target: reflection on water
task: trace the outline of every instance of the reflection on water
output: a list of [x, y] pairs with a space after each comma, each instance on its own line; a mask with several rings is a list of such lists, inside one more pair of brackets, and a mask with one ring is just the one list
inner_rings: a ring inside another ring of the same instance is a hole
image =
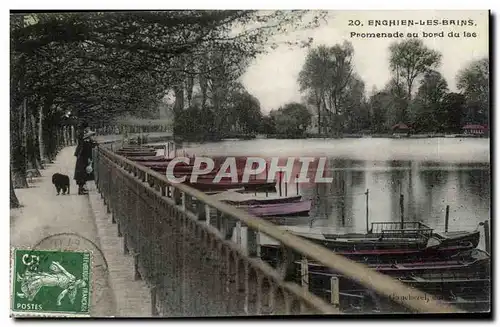
[[[184, 145], [188, 153], [213, 156], [259, 156], [269, 158], [278, 156], [282, 159], [280, 163], [284, 165], [288, 156], [299, 156], [328, 157], [325, 175], [333, 178], [332, 184], [298, 183], [300, 195], [313, 201], [313, 208], [308, 218], [292, 218], [302, 224], [320, 226], [327, 226], [350, 232], [364, 232], [366, 228], [366, 212], [370, 222], [385, 221], [397, 221], [401, 220], [400, 194], [404, 195], [403, 216], [406, 221], [421, 221], [438, 230], [444, 230], [445, 206], [450, 205], [450, 230], [474, 230], [480, 222], [490, 218], [490, 184], [489, 139], [434, 139], [404, 140], [376, 139], [310, 140], [271, 140], [229, 141], [214, 143]], [[289, 194], [296, 192], [297, 184], [292, 180], [287, 189]], [[300, 162], [294, 164], [294, 175], [300, 171]], [[368, 211], [367, 208], [367, 189], [368, 191]]]

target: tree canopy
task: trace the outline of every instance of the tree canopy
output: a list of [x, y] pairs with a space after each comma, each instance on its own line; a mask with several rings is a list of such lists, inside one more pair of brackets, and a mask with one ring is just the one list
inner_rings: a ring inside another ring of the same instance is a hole
[[[189, 108], [197, 91], [201, 96], [200, 110], [204, 110], [203, 115], [195, 115], [192, 124], [211, 115], [213, 125], [208, 128], [212, 134], [221, 134], [226, 127], [225, 119], [231, 107], [228, 96], [251, 60], [258, 55], [283, 44], [290, 46], [307, 46], [309, 41], [278, 41], [273, 37], [278, 33], [318, 26], [326, 12], [319, 11], [197, 10], [173, 10], [166, 11], [35, 13], [11, 14], [10, 25], [11, 111], [11, 167], [15, 187], [26, 187], [25, 174], [27, 168], [38, 167], [45, 157], [49, 160], [55, 156], [62, 133], [58, 126], [64, 123], [77, 122], [79, 126], [95, 126], [112, 121], [118, 117], [129, 116], [152, 118], [168, 92], [175, 93], [174, 119], [181, 120], [178, 116]], [[39, 138], [29, 139], [31, 129], [39, 131]], [[69, 111], [74, 119], [70, 120], [63, 118]], [[27, 154], [35, 151], [39, 154], [33, 156]]]
[[475, 122], [485, 124], [487, 124], [489, 120], [489, 109], [490, 105], [489, 88], [489, 58], [483, 58], [478, 60], [473, 61], [467, 66], [460, 71], [457, 75], [457, 87], [466, 98], [466, 104], [468, 108], [465, 119], [471, 123]]
[[329, 47], [322, 45], [310, 49], [307, 54], [305, 62], [299, 74], [298, 80], [301, 91], [305, 92], [310, 103], [315, 106], [318, 118], [319, 133], [337, 133], [343, 130], [346, 126], [345, 122], [349, 120], [346, 116], [356, 113], [364, 100], [364, 84], [354, 71], [354, 66], [352, 62], [354, 53], [353, 45], [349, 42], [345, 42]]

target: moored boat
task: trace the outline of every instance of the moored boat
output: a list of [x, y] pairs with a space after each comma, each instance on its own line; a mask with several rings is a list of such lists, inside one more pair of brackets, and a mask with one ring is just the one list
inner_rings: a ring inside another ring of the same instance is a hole
[[262, 217], [283, 216], [290, 216], [295, 215], [308, 214], [311, 209], [312, 200], [303, 200], [305, 201], [300, 201], [285, 203], [266, 204], [246, 206], [237, 206], [240, 208], [254, 215]]
[[[481, 307], [488, 306], [491, 281], [490, 271], [491, 259], [487, 253], [478, 249], [473, 249], [461, 252], [454, 256], [443, 260], [430, 260], [401, 264], [382, 264], [368, 265], [368, 267], [398, 280], [413, 287], [417, 288], [433, 296], [438, 296], [440, 301], [447, 302], [454, 305], [470, 304], [475, 303]], [[308, 262], [309, 290], [320, 296], [331, 289], [331, 283], [332, 277], [337, 277], [341, 306], [348, 305], [353, 296], [363, 296], [363, 309], [373, 308], [380, 312], [385, 310], [395, 312], [402, 308], [394, 308], [394, 303], [389, 299], [378, 296], [355, 281], [325, 267], [312, 262]], [[293, 279], [299, 282], [302, 278], [301, 273], [301, 262], [297, 260], [294, 264]]]
[[202, 191], [210, 191], [223, 190], [243, 188], [246, 190], [260, 190], [264, 191], [266, 190], [275, 191], [276, 180], [270, 182], [266, 179], [251, 179], [247, 182], [240, 182], [240, 181], [233, 183], [231, 179], [222, 179], [220, 182], [216, 183], [213, 181], [214, 177], [204, 178], [200, 175], [196, 183], [190, 183], [188, 178], [186, 181], [186, 184]]
[[116, 153], [119, 155], [126, 157], [139, 157], [152, 156], [156, 156], [156, 151], [152, 150], [154, 151], [117, 151]]
[[216, 199], [223, 202], [234, 205], [248, 205], [271, 204], [290, 203], [300, 201], [302, 197], [301, 195], [285, 196], [279, 196], [276, 194], [260, 194], [244, 193], [233, 191], [225, 191], [212, 195], [212, 198]]
[[471, 232], [464, 231], [442, 232], [435, 232], [434, 230], [432, 237], [436, 239], [441, 245], [454, 244], [465, 244], [472, 243], [473, 247], [477, 247], [479, 243], [480, 239], [480, 230], [476, 230]]
[[161, 163], [165, 162], [169, 162], [173, 159], [168, 159], [164, 156], [132, 156], [131, 155], [130, 160], [138, 162], [142, 162], [140, 163], [143, 164], [143, 162], [161, 162]]
[[[479, 271], [480, 267], [485, 268], [490, 262], [490, 256], [484, 251], [477, 249], [468, 249], [470, 250], [460, 252], [450, 257], [444, 259], [424, 260], [402, 263], [376, 263], [366, 264], [368, 268], [373, 269], [379, 272], [396, 277], [413, 277], [421, 275], [431, 276], [436, 273], [440, 273], [442, 276], [455, 275], [458, 273], [463, 274], [467, 272]], [[320, 264], [313, 262], [308, 262], [309, 272], [316, 272], [326, 274], [330, 273], [330, 269]], [[296, 261], [297, 266], [301, 264], [301, 261]], [[337, 273], [331, 273], [334, 275]]]
[[357, 233], [337, 234], [318, 233], [314, 234], [295, 232], [294, 234], [326, 247], [334, 251], [355, 250], [411, 249], [419, 250], [433, 247], [444, 246], [453, 246], [462, 244], [476, 247], [479, 242], [480, 234], [477, 229], [471, 232], [466, 231], [446, 233], [438, 233], [424, 224], [419, 222], [386, 222], [378, 223], [372, 223], [372, 229], [366, 234]]
[[[474, 248], [473, 243], [450, 246], [437, 246], [421, 249], [380, 249], [358, 250], [353, 249], [334, 251], [335, 253], [346, 257], [354, 261], [367, 264], [370, 263], [402, 263], [426, 260], [443, 260], [463, 252]], [[281, 257], [281, 251], [282, 251], [278, 245], [265, 244], [261, 246], [261, 252], [263, 260], [270, 262], [274, 261]]]
[[[169, 165], [172, 160], [170, 158], [165, 160], [160, 160], [156, 161], [150, 160], [144, 160], [139, 163], [151, 169], [161, 173], [165, 173]], [[190, 172], [194, 169], [193, 160], [188, 164], [184, 162], [176, 162], [174, 168], [176, 170], [185, 170], [186, 172]], [[220, 166], [215, 166], [210, 172], [199, 176], [205, 177], [210, 176], [215, 177], [219, 172], [221, 168]], [[244, 172], [244, 168], [239, 168], [235, 171], [239, 179], [242, 177]], [[206, 169], [206, 167], [202, 165], [200, 168], [202, 170]], [[229, 174], [231, 171], [226, 171], [225, 173]], [[251, 178], [255, 178], [252, 175]], [[227, 178], [226, 176], [222, 178]]]

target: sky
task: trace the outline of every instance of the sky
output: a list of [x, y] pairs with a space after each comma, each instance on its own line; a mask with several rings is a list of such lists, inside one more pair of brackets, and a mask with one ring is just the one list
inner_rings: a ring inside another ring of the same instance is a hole
[[[382, 89], [390, 78], [389, 59], [389, 45], [395, 41], [399, 41], [403, 38], [372, 38], [352, 37], [350, 33], [391, 33], [402, 32], [406, 36], [407, 32], [418, 33], [418, 37], [423, 40], [425, 45], [440, 52], [442, 56], [441, 64], [438, 69], [447, 81], [450, 91], [457, 91], [455, 79], [458, 72], [473, 60], [487, 57], [489, 41], [488, 28], [488, 11], [481, 11], [411, 10], [403, 11], [373, 11], [331, 11], [326, 22], [316, 29], [288, 35], [287, 39], [305, 38], [309, 36], [314, 38], [313, 46], [341, 44], [345, 40], [352, 42], [355, 51], [353, 61], [355, 70], [365, 83], [366, 90], [369, 94], [374, 86], [378, 89]], [[242, 82], [250, 93], [259, 99], [262, 111], [267, 112], [291, 101], [302, 101], [297, 80], [298, 75], [306, 58], [307, 49], [291, 48], [283, 46], [256, 58], [242, 77]], [[376, 20], [388, 20], [413, 20], [414, 26], [374, 26]], [[473, 26], [461, 26], [451, 25], [451, 20], [457, 21], [473, 19]], [[420, 25], [420, 21], [439, 20], [439, 26]], [[444, 37], [423, 37], [422, 32], [431, 33], [444, 33]], [[448, 37], [449, 32], [460, 34], [458, 37]], [[354, 26], [356, 20], [360, 25]], [[470, 33], [468, 38], [464, 33]], [[351, 19], [353, 26], [349, 26]]]

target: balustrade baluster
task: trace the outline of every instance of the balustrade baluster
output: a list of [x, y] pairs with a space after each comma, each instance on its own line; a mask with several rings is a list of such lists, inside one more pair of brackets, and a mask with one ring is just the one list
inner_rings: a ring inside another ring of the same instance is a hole
[[[330, 269], [335, 270], [382, 295], [411, 293], [418, 297], [424, 294], [388, 277], [354, 263], [327, 250], [282, 230], [271, 223], [219, 202], [183, 184], [173, 185], [162, 175], [147, 169], [110, 151], [103, 146], [99, 146], [94, 152], [96, 185], [118, 230], [118, 235], [123, 237], [123, 253], [134, 252], [134, 276], [145, 280], [151, 288], [151, 309], [153, 315], [182, 315], [197, 316], [203, 314], [223, 315], [270, 314], [282, 313], [293, 314], [314, 312], [321, 313], [338, 313], [338, 279], [333, 280], [331, 297], [326, 301], [313, 294], [313, 289], [299, 286], [300, 281], [287, 279], [288, 273], [298, 267], [294, 259], [298, 253], [306, 258]], [[261, 259], [261, 233], [282, 244], [277, 252], [282, 255], [274, 269]], [[428, 304], [424, 301], [407, 301], [400, 304], [419, 312], [455, 312], [455, 308], [431, 300]], [[371, 233], [381, 233], [385, 226], [372, 223]], [[242, 234], [243, 227], [246, 227], [246, 239]]]

